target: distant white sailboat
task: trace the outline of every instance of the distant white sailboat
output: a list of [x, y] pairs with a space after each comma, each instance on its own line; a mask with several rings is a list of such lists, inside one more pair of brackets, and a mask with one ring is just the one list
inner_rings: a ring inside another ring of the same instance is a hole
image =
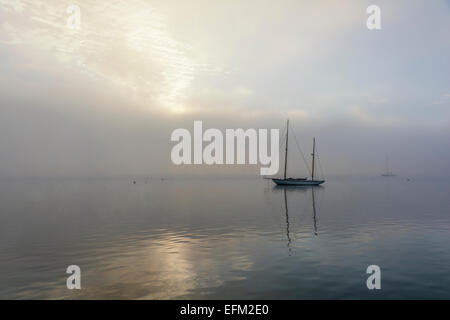
[[381, 174], [381, 176], [386, 177], [393, 177], [397, 175], [393, 173], [389, 170], [389, 160], [387, 156], [386, 159], [386, 169], [385, 173]]
[[272, 180], [275, 184], [280, 185], [303, 186], [314, 186], [319, 185], [325, 182], [325, 180], [315, 180], [315, 138], [313, 138], [312, 164], [311, 179], [303, 178], [287, 178], [286, 173], [287, 175], [287, 167], [288, 147], [289, 125], [289, 120], [287, 120], [286, 142], [285, 153], [284, 179], [278, 178], [272, 178]]

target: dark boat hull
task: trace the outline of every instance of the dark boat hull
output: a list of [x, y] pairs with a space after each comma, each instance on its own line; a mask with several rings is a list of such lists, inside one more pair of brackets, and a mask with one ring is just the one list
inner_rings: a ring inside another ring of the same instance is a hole
[[316, 180], [298, 179], [272, 179], [273, 182], [278, 185], [283, 185], [302, 186], [310, 186], [319, 185], [325, 182], [324, 180]]

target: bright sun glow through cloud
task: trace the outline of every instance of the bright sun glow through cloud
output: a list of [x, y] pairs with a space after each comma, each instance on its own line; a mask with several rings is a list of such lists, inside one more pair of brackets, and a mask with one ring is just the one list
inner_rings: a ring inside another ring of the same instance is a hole
[[68, 1], [47, 0], [43, 1], [15, 0], [0, 0], [0, 7], [10, 18], [0, 25], [1, 34], [0, 41], [10, 45], [31, 45], [45, 52], [49, 52], [61, 62], [78, 69], [94, 78], [107, 80], [129, 91], [144, 104], [152, 102], [176, 112], [183, 110], [183, 96], [198, 72], [198, 66], [188, 57], [189, 47], [173, 38], [168, 29], [164, 16], [160, 14], [145, 1], [137, 0], [99, 2], [93, 2], [86, 5], [80, 4], [81, 12], [81, 27], [78, 31], [67, 27], [67, 19], [71, 16], [67, 9], [72, 3]]

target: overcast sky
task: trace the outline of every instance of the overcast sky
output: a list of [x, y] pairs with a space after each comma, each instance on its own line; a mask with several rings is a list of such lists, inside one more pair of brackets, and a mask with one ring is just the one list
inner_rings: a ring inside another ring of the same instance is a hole
[[[317, 137], [324, 174], [335, 175], [379, 174], [384, 170], [385, 157], [389, 156], [392, 170], [404, 176], [450, 175], [450, 0], [420, 1], [363, 1], [359, 0], [321, 1], [236, 1], [232, 0], [152, 1], [136, 0], [102, 1], [76, 1], [81, 9], [81, 27], [78, 31], [67, 27], [67, 8], [74, 2], [62, 0], [0, 0], [0, 176], [31, 175], [85, 176], [90, 175], [121, 175], [238, 174], [259, 175], [257, 166], [231, 168], [217, 167], [208, 168], [176, 167], [170, 162], [170, 134], [175, 128], [185, 127], [192, 130], [193, 120], [203, 120], [204, 127], [231, 128], [282, 128], [289, 117], [304, 150], [309, 152], [312, 136]], [[368, 30], [366, 9], [371, 3], [381, 7], [381, 30]]]

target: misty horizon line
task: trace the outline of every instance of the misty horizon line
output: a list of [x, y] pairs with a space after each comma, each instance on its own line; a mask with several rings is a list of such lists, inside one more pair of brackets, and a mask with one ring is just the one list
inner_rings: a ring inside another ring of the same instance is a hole
[[[0, 175], [0, 180], [31, 179], [129, 179], [132, 181], [137, 179], [148, 180], [156, 180], [196, 178], [204, 179], [213, 178], [236, 179], [243, 178], [266, 179], [281, 176], [281, 174], [266, 176], [262, 176], [257, 173], [253, 174], [210, 174], [190, 174], [186, 173], [159, 175], [151, 174], [147, 175], [143, 174], [122, 174], [112, 175], [91, 174], [88, 173], [77, 175], [66, 174], [24, 174]], [[425, 174], [409, 175], [395, 172], [395, 176], [387, 177], [383, 177], [381, 172], [378, 174], [365, 173], [345, 174], [328, 174], [324, 176], [328, 179], [339, 178], [379, 178], [387, 181], [392, 180], [398, 180], [405, 179], [409, 180], [416, 179], [450, 179], [450, 174], [446, 175], [429, 175]], [[303, 175], [299, 174], [293, 176], [300, 177], [308, 177], [308, 175]]]

